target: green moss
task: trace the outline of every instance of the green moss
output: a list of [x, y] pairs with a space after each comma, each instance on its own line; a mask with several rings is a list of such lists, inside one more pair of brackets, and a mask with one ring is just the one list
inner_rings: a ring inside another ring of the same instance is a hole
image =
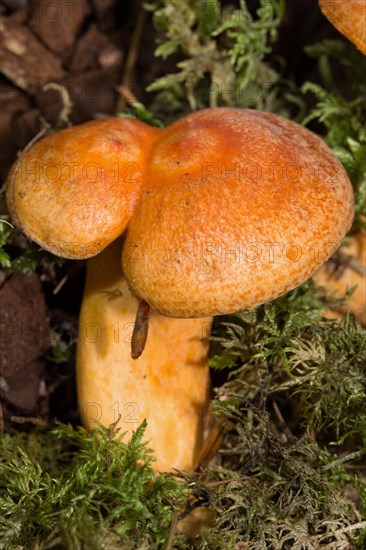
[[[366, 230], [366, 83], [365, 79], [366, 69], [366, 58], [351, 44], [338, 41], [326, 40], [306, 48], [307, 53], [318, 60], [320, 77], [322, 85], [306, 82], [303, 87], [303, 91], [315, 94], [317, 101], [315, 108], [307, 115], [304, 124], [316, 119], [325, 126], [326, 132], [325, 139], [338, 157], [347, 171], [355, 189], [355, 224]], [[343, 79], [349, 83], [348, 98], [338, 89], [333, 77], [333, 70], [335, 65], [342, 75], [338, 77], [338, 82]]]
[[210, 362], [213, 368], [228, 369], [229, 381], [218, 389], [212, 408], [225, 427], [226, 435], [215, 462], [201, 473], [176, 477], [166, 474], [159, 476], [153, 472], [153, 457], [142, 441], [145, 424], [139, 428], [128, 445], [113, 439], [114, 427], [89, 433], [63, 424], [48, 432], [1, 434], [0, 443], [0, 548], [165, 548], [174, 514], [181, 518], [198, 505], [208, 508], [214, 515], [215, 523], [193, 538], [182, 533], [180, 523], [175, 536], [175, 548], [232, 549], [240, 542], [254, 549], [326, 548], [330, 550], [357, 545], [362, 550], [366, 535], [366, 488], [364, 474], [366, 447], [366, 347], [365, 332], [350, 315], [342, 321], [327, 321], [321, 316], [324, 294], [310, 282], [270, 304], [221, 319], [216, 326], [214, 340], [216, 353]]
[[37, 245], [30, 241], [15, 228], [11, 226], [8, 220], [9, 215], [2, 213], [0, 223], [0, 267], [14, 273], [20, 271], [29, 274], [33, 273], [39, 266], [56, 265], [61, 266], [66, 261], [43, 250]]
[[[284, 101], [279, 99], [284, 87], [288, 88], [293, 87], [281, 80], [280, 65], [277, 71], [267, 63], [265, 58], [271, 51], [271, 44], [276, 40], [278, 28], [284, 13], [284, 2], [280, 0], [260, 0], [255, 18], [251, 15], [245, 2], [241, 0], [237, 9], [230, 7], [223, 7], [218, 0], [159, 0], [145, 5], [153, 12], [153, 19], [156, 29], [165, 33], [156, 50], [155, 54], [165, 59], [173, 54], [183, 54], [184, 60], [177, 62], [177, 71], [160, 77], [148, 87], [148, 91], [159, 92], [155, 100], [155, 110], [171, 115], [179, 112], [179, 116], [187, 110], [219, 105], [263, 108], [267, 110], [279, 111], [286, 108]], [[289, 89], [288, 98], [292, 97]]]
[[364, 435], [365, 425], [365, 416], [363, 408], [366, 398], [366, 345], [365, 332], [353, 316], [346, 316], [341, 322], [326, 320], [321, 316], [324, 300], [329, 299], [324, 292], [309, 282], [287, 295], [260, 307], [221, 319], [218, 328], [219, 336], [213, 338], [221, 345], [222, 352], [211, 360], [212, 367], [230, 368], [230, 379], [225, 388], [231, 392], [237, 392], [253, 399], [264, 399], [260, 396], [264, 391], [267, 400], [273, 399], [292, 407], [291, 425], [296, 429], [314, 430], [332, 434], [337, 441], [347, 439], [355, 434]]
[[[113, 427], [101, 429], [90, 433], [62, 424], [50, 432], [27, 435], [23, 434], [2, 434], [0, 442], [0, 548], [115, 548], [117, 544], [128, 544], [127, 548], [157, 548], [167, 540], [174, 507], [184, 496], [184, 486], [167, 473], [159, 476], [152, 469], [153, 457], [142, 440], [146, 425], [142, 424], [134, 434], [127, 446], [119, 439], [113, 439]], [[98, 545], [98, 541], [103, 541], [103, 546]]]

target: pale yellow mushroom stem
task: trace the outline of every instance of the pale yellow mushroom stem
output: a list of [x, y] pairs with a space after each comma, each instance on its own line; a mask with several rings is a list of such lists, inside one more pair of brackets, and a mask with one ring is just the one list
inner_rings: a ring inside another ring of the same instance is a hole
[[193, 469], [196, 465], [203, 443], [203, 430], [209, 394], [209, 375], [207, 363], [207, 343], [202, 341], [210, 329], [212, 318], [190, 319], [173, 319], [151, 312], [149, 323], [149, 334], [143, 354], [135, 361], [131, 356], [131, 342], [139, 300], [130, 293], [122, 272], [120, 259], [122, 242], [118, 239], [97, 256], [88, 260], [87, 278], [80, 318], [80, 329], [77, 359], [77, 380], [79, 404], [84, 425], [88, 428], [97, 427], [96, 420], [107, 426], [120, 418], [118, 425], [125, 434], [126, 442], [143, 420], [147, 419], [147, 428], [145, 436], [157, 459], [155, 469], [166, 472], [172, 468]]

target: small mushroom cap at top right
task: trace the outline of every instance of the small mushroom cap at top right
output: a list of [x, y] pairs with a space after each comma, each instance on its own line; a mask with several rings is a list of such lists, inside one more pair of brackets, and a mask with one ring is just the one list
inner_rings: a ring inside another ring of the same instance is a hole
[[322, 12], [329, 21], [333, 24], [335, 28], [345, 36], [366, 56], [366, 0], [319, 0], [319, 5]]

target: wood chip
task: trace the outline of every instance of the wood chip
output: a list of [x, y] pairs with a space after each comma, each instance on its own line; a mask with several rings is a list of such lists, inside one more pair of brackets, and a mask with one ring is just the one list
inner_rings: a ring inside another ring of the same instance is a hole
[[[122, 60], [122, 52], [109, 39], [106, 35], [99, 31], [96, 25], [92, 24], [87, 31], [79, 40], [76, 45], [71, 61], [70, 68], [73, 72], [83, 72], [87, 70], [96, 69], [100, 68], [102, 66], [117, 66], [121, 64]], [[108, 59], [111, 62], [108, 64]]]
[[86, 0], [56, 0], [32, 0], [31, 15], [29, 22], [29, 26], [33, 31], [49, 49], [56, 53], [61, 53], [74, 44], [77, 38], [89, 10]]
[[0, 372], [7, 380], [25, 367], [32, 361], [36, 360], [49, 345], [49, 329], [45, 303], [38, 276], [34, 275], [30, 276], [20, 273], [16, 273], [3, 285], [0, 291], [0, 308], [1, 312], [0, 333]]
[[28, 28], [18, 23], [14, 22], [5, 17], [0, 20], [0, 72], [16, 85], [29, 93], [33, 94], [45, 84], [50, 81], [61, 79], [64, 75], [60, 60], [45, 48]]

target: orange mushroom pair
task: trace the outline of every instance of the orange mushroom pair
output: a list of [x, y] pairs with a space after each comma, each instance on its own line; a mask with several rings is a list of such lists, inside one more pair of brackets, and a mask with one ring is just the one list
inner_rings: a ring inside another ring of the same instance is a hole
[[[303, 127], [276, 115], [252, 110], [217, 108], [192, 113], [164, 129], [152, 128], [136, 120], [112, 118], [90, 122], [52, 135], [35, 144], [14, 166], [7, 183], [8, 206], [14, 220], [28, 236], [52, 253], [75, 259], [96, 256], [88, 261], [88, 273], [80, 320], [77, 366], [78, 395], [84, 422], [89, 427], [96, 418], [105, 424], [120, 418], [119, 425], [128, 434], [146, 417], [148, 424], [146, 435], [157, 457], [156, 469], [192, 468], [196, 465], [202, 443], [209, 384], [206, 360], [207, 344], [201, 341], [207, 334], [213, 315], [230, 313], [269, 301], [302, 283], [332, 254], [351, 225], [353, 214], [353, 192], [346, 172], [322, 140]], [[149, 333], [145, 349], [137, 361], [131, 358], [129, 348], [135, 317], [141, 302], [144, 312], [151, 308]]]

